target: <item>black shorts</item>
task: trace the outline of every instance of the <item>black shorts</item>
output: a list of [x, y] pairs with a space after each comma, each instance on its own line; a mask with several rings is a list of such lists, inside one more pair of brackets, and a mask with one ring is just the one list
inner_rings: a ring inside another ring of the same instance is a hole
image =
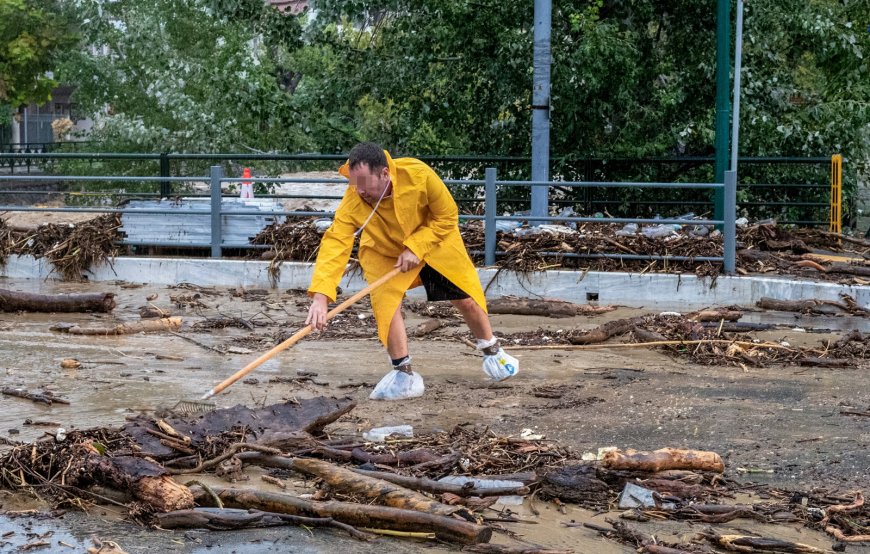
[[419, 275], [426, 291], [428, 301], [460, 300], [470, 297], [463, 291], [441, 274], [428, 265], [424, 265]]

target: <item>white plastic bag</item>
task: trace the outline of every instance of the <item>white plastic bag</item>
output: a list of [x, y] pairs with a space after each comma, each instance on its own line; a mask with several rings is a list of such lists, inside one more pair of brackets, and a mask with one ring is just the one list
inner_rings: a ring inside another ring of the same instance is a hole
[[369, 398], [375, 400], [398, 400], [418, 397], [423, 395], [425, 388], [422, 376], [415, 372], [408, 373], [399, 370], [393, 369], [382, 378], [371, 393]]
[[519, 363], [517, 359], [509, 355], [500, 347], [498, 351], [495, 355], [488, 355], [484, 356], [483, 367], [483, 371], [491, 378], [496, 381], [502, 381], [514, 376], [518, 371], [519, 367]]

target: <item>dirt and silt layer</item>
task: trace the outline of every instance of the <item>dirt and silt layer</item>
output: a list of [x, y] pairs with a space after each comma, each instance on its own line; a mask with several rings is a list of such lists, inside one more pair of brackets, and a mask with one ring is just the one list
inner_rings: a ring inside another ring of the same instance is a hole
[[[642, 348], [583, 351], [517, 349], [512, 352], [522, 363], [519, 377], [496, 386], [485, 382], [478, 354], [456, 339], [469, 336], [449, 309], [420, 310], [409, 304], [406, 311], [410, 330], [430, 317], [441, 315], [445, 325], [411, 343], [415, 364], [427, 380], [426, 396], [399, 404], [367, 401], [368, 390], [386, 371], [387, 358], [376, 340], [370, 308], [363, 302], [344, 314], [326, 334], [307, 338], [218, 397], [219, 407], [264, 405], [319, 396], [349, 396], [358, 402], [357, 408], [326, 428], [332, 439], [351, 438], [374, 426], [411, 424], [417, 434], [450, 432], [458, 425], [485, 426], [496, 436], [519, 436], [525, 428], [555, 441], [552, 446], [575, 457], [608, 446], [643, 449], [678, 447], [717, 451], [726, 460], [726, 478], [782, 489], [847, 496], [853, 491], [868, 489], [870, 418], [847, 412], [866, 412], [870, 406], [865, 360], [859, 349], [850, 367], [822, 368], [781, 363], [699, 363], [687, 353]], [[45, 293], [104, 290], [117, 293], [118, 306], [112, 314], [2, 314], [2, 386], [54, 392], [70, 401], [70, 405], [46, 405], [4, 395], [0, 427], [10, 441], [32, 442], [57, 425], [66, 429], [121, 426], [126, 416], [171, 405], [183, 398], [195, 398], [302, 325], [307, 299], [297, 291], [214, 289], [191, 286], [153, 287], [127, 283], [94, 285], [5, 281], [3, 288]], [[822, 350], [850, 331], [868, 332], [866, 319], [850, 316], [837, 317], [771, 314], [766, 319], [776, 327], [748, 334], [754, 339]], [[512, 344], [534, 336], [540, 344], [611, 321], [642, 316], [643, 311], [620, 308], [608, 313], [559, 319], [494, 314], [493, 325]], [[514, 527], [539, 543], [553, 547], [587, 546], [575, 551], [632, 551], [619, 544], [599, 540], [595, 532], [560, 524], [591, 515], [572, 507], [564, 516], [555, 505], [538, 500], [539, 524]], [[114, 337], [59, 335], [48, 328], [57, 321], [104, 326], [112, 322], [138, 320], [139, 308], [150, 304], [184, 318], [184, 326], [177, 332]], [[829, 539], [800, 532], [784, 538], [830, 546]], [[62, 369], [59, 362], [74, 357], [84, 364], [76, 369]], [[144, 539], [131, 538], [126, 548], [132, 552]], [[766, 526], [762, 533], [782, 533], [783, 526]], [[753, 321], [765, 321], [765, 312], [749, 313]], [[527, 506], [512, 509], [532, 518]], [[630, 335], [612, 338], [611, 342], [624, 342]]]

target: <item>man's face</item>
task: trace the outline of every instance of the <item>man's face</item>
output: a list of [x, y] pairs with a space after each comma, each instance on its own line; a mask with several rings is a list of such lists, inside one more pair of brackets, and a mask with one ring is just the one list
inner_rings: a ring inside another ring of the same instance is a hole
[[349, 170], [349, 182], [350, 186], [354, 187], [363, 200], [371, 205], [375, 204], [381, 197], [390, 182], [389, 170], [385, 167], [378, 170], [372, 171], [367, 164], [361, 163], [354, 168]]

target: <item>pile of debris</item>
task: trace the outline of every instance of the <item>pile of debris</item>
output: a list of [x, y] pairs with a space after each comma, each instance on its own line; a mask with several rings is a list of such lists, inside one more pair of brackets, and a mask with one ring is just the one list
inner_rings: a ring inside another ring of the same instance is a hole
[[30, 255], [38, 259], [45, 258], [62, 279], [70, 281], [81, 281], [89, 270], [104, 264], [110, 264], [118, 252], [117, 244], [121, 237], [118, 231], [121, 225], [118, 214], [109, 214], [75, 224], [43, 224], [34, 229], [16, 229], [8, 227], [5, 221], [0, 220], [0, 261], [5, 261], [9, 255]]
[[[574, 227], [547, 225], [536, 228], [523, 227], [497, 233], [498, 267], [524, 272], [558, 268], [602, 271], [689, 272], [705, 276], [716, 276], [721, 270], [721, 264], [697, 259], [722, 256], [722, 235], [715, 230], [700, 234], [692, 228], [674, 230], [661, 236], [634, 228], [627, 232], [625, 226], [605, 223], [585, 223]], [[756, 273], [773, 273], [860, 284], [870, 283], [870, 266], [864, 254], [870, 246], [870, 241], [814, 229], [787, 229], [771, 223], [738, 227], [738, 272], [743, 274]], [[262, 257], [271, 260], [270, 271], [277, 276], [281, 261], [310, 261], [315, 257], [323, 228], [322, 221], [296, 219], [270, 226], [253, 239], [251, 243], [272, 246]], [[475, 263], [483, 263], [484, 229], [481, 221], [461, 224], [460, 231]], [[641, 260], [622, 258], [621, 255], [661, 256], [663, 260]], [[596, 254], [608, 254], [607, 258], [590, 257]]]
[[[501, 338], [508, 348], [551, 348], [582, 349], [630, 347], [659, 348], [675, 356], [688, 358], [694, 362], [706, 365], [728, 365], [761, 367], [772, 365], [799, 365], [833, 367], [864, 367], [870, 357], [870, 335], [855, 331], [848, 332], [836, 341], [824, 341], [817, 347], [797, 347], [784, 342], [761, 341], [747, 332], [771, 329], [773, 325], [738, 322], [743, 313], [739, 308], [727, 308], [717, 310], [706, 310], [685, 315], [673, 312], [666, 312], [610, 321], [590, 330], [571, 329], [505, 334]], [[604, 344], [611, 338], [628, 337], [629, 342]], [[856, 307], [864, 316], [866, 311]]]
[[[467, 545], [488, 543], [495, 531], [514, 536], [502, 523], [523, 523], [508, 510], [490, 512], [495, 503], [511, 504], [510, 498], [525, 498], [535, 514], [534, 498], [573, 503], [601, 511], [618, 504], [623, 520], [683, 519], [697, 522], [720, 523], [743, 517], [768, 522], [801, 522], [824, 531], [843, 541], [868, 540], [859, 533], [870, 521], [860, 493], [850, 505], [839, 505], [828, 495], [769, 492], [781, 502], [733, 505], [726, 502], [741, 486], [723, 476], [725, 464], [717, 453], [667, 448], [649, 452], [602, 449], [598, 456], [582, 457], [526, 429], [518, 436], [498, 436], [486, 428], [461, 425], [448, 432], [415, 437], [372, 433], [367, 440], [354, 436], [330, 440], [323, 429], [355, 408], [353, 400], [318, 397], [252, 409], [243, 406], [184, 416], [184, 405], [162, 414], [136, 416], [121, 428], [65, 432], [28, 444], [16, 443], [0, 457], [0, 484], [10, 490], [29, 490], [62, 506], [84, 509], [93, 504], [108, 503], [126, 508], [130, 519], [165, 528], [236, 529], [290, 524], [334, 527], [365, 541], [380, 535], [432, 539]], [[234, 484], [251, 479], [246, 466], [266, 467], [271, 473], [260, 478], [271, 487], [223, 487], [184, 477], [212, 473]], [[641, 546], [656, 544], [617, 521], [612, 528], [591, 527], [619, 540]], [[292, 473], [310, 479], [296, 494], [286, 478]], [[520, 552], [507, 547], [477, 547], [476, 552]]]

